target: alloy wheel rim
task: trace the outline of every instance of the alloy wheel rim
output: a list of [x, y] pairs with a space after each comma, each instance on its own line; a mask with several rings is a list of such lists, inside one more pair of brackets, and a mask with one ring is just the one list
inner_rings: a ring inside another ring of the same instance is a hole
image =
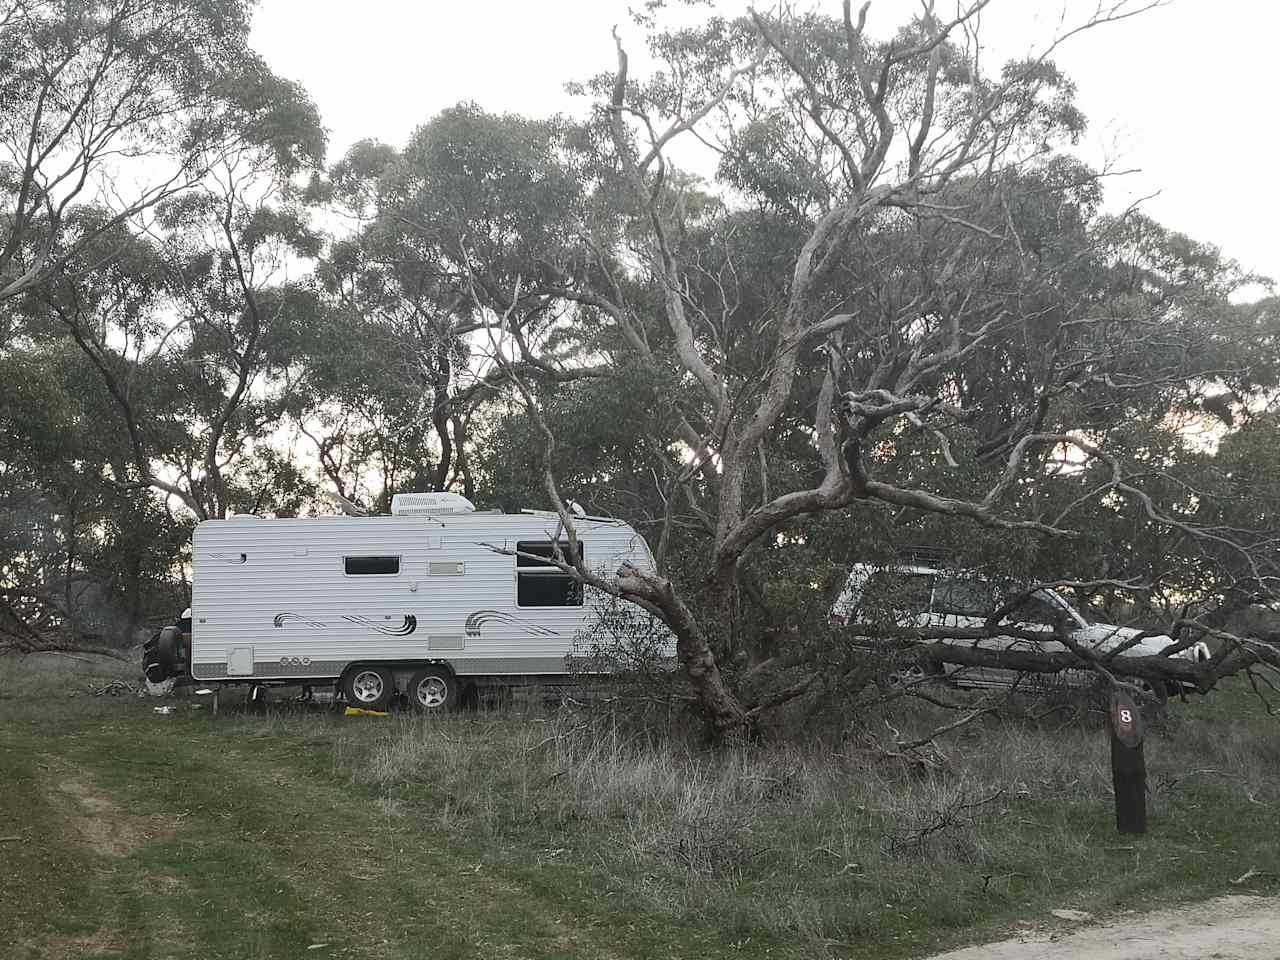
[[437, 677], [428, 677], [419, 683], [416, 691], [418, 700], [424, 707], [433, 708], [441, 706], [447, 698], [447, 687], [444, 681]]
[[352, 683], [353, 692], [358, 700], [365, 703], [377, 701], [382, 695], [384, 687], [383, 678], [374, 671], [365, 671], [356, 675]]

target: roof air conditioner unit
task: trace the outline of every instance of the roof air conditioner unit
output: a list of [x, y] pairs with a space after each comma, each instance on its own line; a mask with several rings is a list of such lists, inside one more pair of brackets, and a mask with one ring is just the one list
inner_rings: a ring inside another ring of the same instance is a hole
[[447, 514], [458, 514], [475, 512], [475, 505], [469, 500], [459, 494], [444, 492], [432, 493], [406, 493], [393, 495], [391, 505], [391, 515], [399, 517], [424, 516], [431, 516]]

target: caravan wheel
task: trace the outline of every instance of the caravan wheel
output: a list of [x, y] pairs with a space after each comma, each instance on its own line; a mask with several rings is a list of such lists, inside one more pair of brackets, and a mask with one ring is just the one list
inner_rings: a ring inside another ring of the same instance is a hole
[[438, 713], [454, 709], [458, 705], [459, 691], [457, 681], [448, 670], [440, 668], [426, 668], [414, 674], [409, 685], [408, 696], [411, 705], [415, 711], [422, 713]]
[[386, 710], [394, 693], [394, 677], [386, 668], [371, 666], [353, 668], [343, 679], [343, 691], [348, 703], [366, 710]]

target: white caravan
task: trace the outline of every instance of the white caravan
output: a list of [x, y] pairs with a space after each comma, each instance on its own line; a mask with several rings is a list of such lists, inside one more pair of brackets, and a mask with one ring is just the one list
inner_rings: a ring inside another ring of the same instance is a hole
[[[556, 514], [529, 510], [518, 514], [479, 512], [461, 495], [441, 493], [396, 495], [391, 516], [266, 519], [245, 516], [199, 523], [193, 535], [192, 603], [188, 617], [162, 632], [144, 656], [149, 681], [175, 676], [202, 684], [336, 684], [348, 703], [371, 709], [384, 708], [398, 692], [419, 710], [453, 707], [467, 687], [533, 677], [563, 678], [593, 666], [575, 662], [575, 643], [599, 611], [584, 602], [584, 588], [552, 562], [556, 534], [564, 551], [568, 545]], [[653, 558], [643, 538], [621, 520], [580, 516], [574, 522], [586, 566], [608, 577], [624, 562], [652, 572]]]

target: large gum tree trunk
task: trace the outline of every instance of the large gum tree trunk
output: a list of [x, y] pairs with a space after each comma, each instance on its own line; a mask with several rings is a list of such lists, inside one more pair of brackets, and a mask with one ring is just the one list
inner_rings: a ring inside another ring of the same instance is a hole
[[628, 565], [620, 571], [619, 584], [624, 592], [658, 609], [676, 637], [678, 656], [700, 705], [720, 737], [740, 736], [746, 732], [747, 720], [746, 712], [737, 698], [725, 683], [704, 631], [693, 614], [676, 593], [669, 580], [641, 572]]

